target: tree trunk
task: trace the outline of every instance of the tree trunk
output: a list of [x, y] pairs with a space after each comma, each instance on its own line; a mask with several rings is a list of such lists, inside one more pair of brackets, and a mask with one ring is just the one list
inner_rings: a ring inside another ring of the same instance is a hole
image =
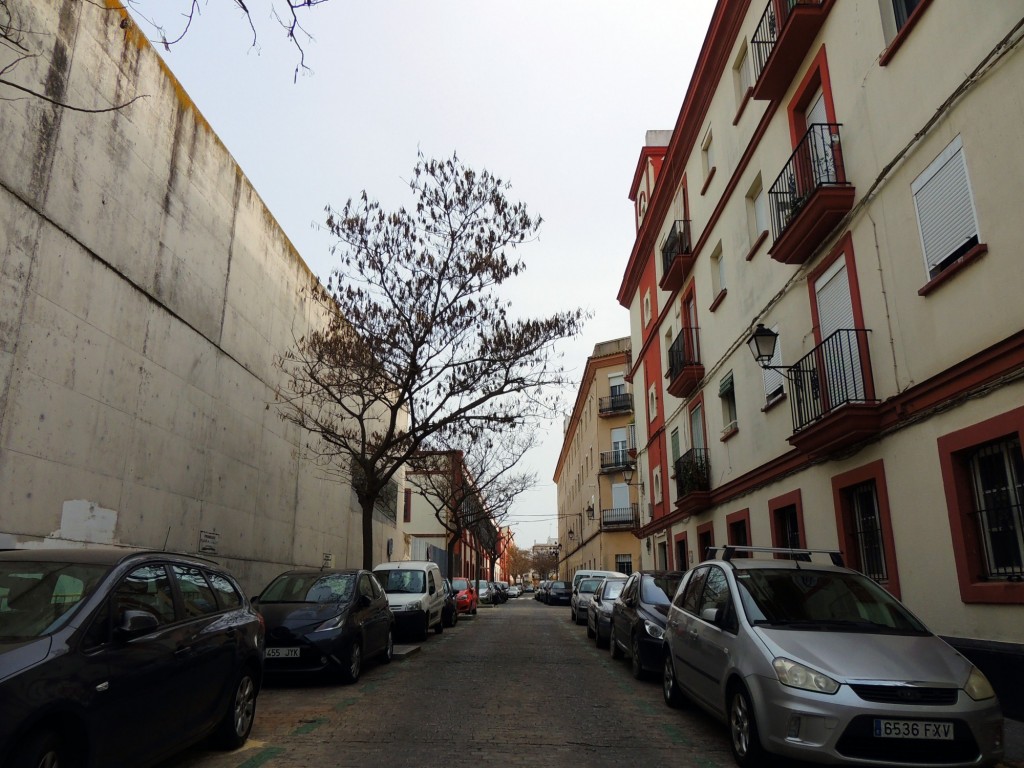
[[359, 496], [359, 501], [362, 513], [362, 567], [367, 570], [371, 570], [374, 566], [373, 527], [374, 499], [371, 497], [364, 498]]

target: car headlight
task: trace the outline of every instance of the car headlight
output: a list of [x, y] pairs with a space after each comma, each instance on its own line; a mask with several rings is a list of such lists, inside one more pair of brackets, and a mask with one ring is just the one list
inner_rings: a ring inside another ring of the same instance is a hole
[[648, 635], [655, 639], [662, 639], [664, 634], [664, 629], [656, 623], [649, 620], [644, 620], [644, 627]]
[[343, 623], [346, 615], [342, 613], [331, 618], [325, 621], [315, 628], [312, 632], [319, 632], [333, 630], [339, 628]]
[[987, 678], [978, 668], [973, 666], [963, 690], [975, 701], [981, 701], [992, 698], [996, 696], [995, 692]]
[[773, 660], [773, 667], [780, 682], [785, 685], [796, 688], [820, 693], [833, 694], [839, 690], [839, 683], [831, 678], [815, 670], [786, 658], [778, 657]]
[[413, 611], [418, 611], [422, 609], [422, 605], [421, 601], [417, 600], [406, 603], [404, 607], [399, 605], [398, 610]]

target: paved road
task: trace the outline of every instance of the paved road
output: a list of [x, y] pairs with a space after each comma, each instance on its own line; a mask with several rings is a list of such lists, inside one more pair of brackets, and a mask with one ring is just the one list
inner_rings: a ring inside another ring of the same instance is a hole
[[457, 626], [427, 640], [420, 651], [389, 665], [369, 665], [357, 685], [268, 686], [260, 695], [255, 727], [247, 747], [231, 754], [193, 750], [161, 768], [282, 768], [324, 766], [408, 768], [447, 767], [578, 765], [614, 768], [629, 765], [724, 767], [733, 765], [725, 732], [700, 713], [671, 711], [663, 704], [658, 680], [634, 681], [625, 662], [613, 662], [606, 650], [598, 650], [581, 626], [573, 626], [566, 607], [550, 607], [530, 599], [518, 599], [461, 619]]
[[[247, 747], [229, 754], [194, 749], [160, 768], [399, 768], [499, 766], [513, 768], [576, 764], [582, 768], [671, 765], [675, 768], [733, 768], [725, 728], [698, 710], [670, 710], [662, 701], [659, 680], [634, 681], [626, 661], [612, 661], [607, 650], [598, 650], [582, 627], [571, 624], [568, 608], [547, 606], [525, 597], [493, 608], [487, 607], [438, 636], [432, 634], [419, 650], [389, 665], [369, 665], [356, 685], [313, 684], [268, 685], [260, 695], [255, 726]], [[1008, 757], [1022, 750], [1018, 742]], [[1024, 767], [1013, 758], [1006, 765]]]

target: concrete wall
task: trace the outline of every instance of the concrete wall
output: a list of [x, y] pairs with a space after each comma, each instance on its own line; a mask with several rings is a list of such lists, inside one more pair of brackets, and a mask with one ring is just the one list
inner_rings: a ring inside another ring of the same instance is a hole
[[[11, 3], [28, 57], [4, 76], [59, 102], [97, 111], [143, 96], [125, 109], [95, 114], [63, 109], [0, 85], [0, 112], [0, 423], [0, 546], [109, 543], [197, 552], [206, 549], [238, 573], [247, 589], [258, 590], [274, 573], [296, 564], [319, 565], [327, 552], [336, 566], [360, 564], [361, 522], [350, 484], [324, 474], [302, 451], [306, 436], [280, 419], [273, 392], [282, 379], [273, 360], [319, 319], [299, 290], [314, 278], [236, 163], [143, 36], [120, 9], [75, 0]], [[395, 525], [382, 519], [374, 535], [380, 561]], [[2, 49], [0, 67], [10, 64], [16, 52]]]

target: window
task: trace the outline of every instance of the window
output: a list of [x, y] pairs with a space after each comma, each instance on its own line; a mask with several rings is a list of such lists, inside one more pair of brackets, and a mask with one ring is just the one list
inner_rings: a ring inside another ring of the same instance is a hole
[[667, 542], [662, 541], [657, 544], [657, 561], [656, 568], [660, 570], [667, 570]]
[[723, 427], [722, 432], [723, 437], [731, 434], [737, 430], [737, 415], [733, 374], [730, 370], [723, 378], [720, 383], [719, 390], [719, 397], [721, 402], [722, 408]]
[[686, 571], [688, 568], [688, 564], [687, 539], [685, 533], [681, 537], [676, 540], [676, 558], [675, 567], [677, 570]]
[[410, 523], [411, 519], [412, 489], [407, 488], [404, 492], [403, 521], [405, 523]]
[[671, 445], [671, 452], [673, 467], [681, 454], [680, 432], [678, 426], [671, 431], [670, 439]]
[[698, 609], [699, 603], [704, 590], [704, 586], [707, 579], [710, 566], [705, 566], [695, 570], [688, 582], [684, 590], [680, 590], [676, 597], [675, 603], [685, 611], [692, 614], [696, 614]]
[[714, 541], [713, 528], [711, 522], [698, 527], [698, 558], [702, 560], [710, 557], [709, 551], [714, 545]]
[[854, 540], [856, 562], [850, 564], [876, 581], [884, 583], [887, 579], [887, 572], [881, 520], [875, 481], [870, 480], [843, 490], [845, 508], [848, 512], [848, 526]]
[[903, 29], [911, 15], [920, 2], [920, 0], [892, 0], [897, 30]]
[[661, 471], [661, 467], [659, 466], [652, 469], [652, 479], [654, 502], [659, 503], [663, 502], [663, 497]]
[[713, 135], [709, 128], [702, 143], [702, 151], [701, 155], [702, 161], [702, 168], [705, 181], [705, 186], [712, 176], [715, 169], [715, 161], [713, 143]]
[[229, 579], [222, 575], [217, 573], [207, 572], [207, 576], [210, 584], [217, 596], [218, 602], [221, 609], [227, 609], [241, 607], [243, 600], [234, 586]]
[[657, 417], [657, 386], [653, 383], [648, 390], [648, 417], [649, 421], [654, 421]]
[[799, 520], [796, 505], [787, 505], [773, 510], [773, 535], [775, 547], [797, 549], [801, 549], [801, 540]]
[[748, 236], [751, 249], [754, 249], [759, 242], [768, 233], [769, 223], [767, 207], [767, 199], [760, 173], [747, 193], [746, 201], [748, 228]]
[[733, 75], [736, 93], [737, 108], [740, 109], [748, 97], [748, 93], [753, 87], [751, 63], [746, 41], [743, 41], [733, 67]]
[[725, 268], [725, 264], [721, 242], [719, 242], [711, 254], [712, 280], [712, 285], [714, 296], [717, 297], [725, 290], [727, 286]]
[[[728, 544], [741, 547], [750, 546], [749, 517], [749, 508], [739, 512], [728, 515], [726, 519], [728, 535]], [[735, 557], [746, 557], [750, 553], [738, 553]]]
[[926, 269], [930, 280], [951, 266], [962, 256], [979, 243], [978, 225], [963, 152], [961, 136], [957, 136], [911, 185], [918, 221]]
[[609, 378], [610, 395], [614, 397], [626, 393], [624, 375], [622, 374], [611, 374]]
[[988, 580], [1020, 579], [1024, 574], [1024, 462], [1019, 435], [1014, 435], [978, 447], [965, 456], [969, 469], [974, 505], [970, 513], [974, 518], [982, 548], [984, 572]]
[[652, 318], [652, 314], [651, 295], [649, 290], [647, 290], [644, 295], [643, 302], [643, 325], [645, 326], [649, 324]]
[[[782, 371], [771, 368], [762, 368], [762, 375], [766, 405], [770, 405], [779, 399], [783, 394], [784, 376]], [[782, 366], [781, 336], [777, 341], [773, 356], [769, 365], [777, 368]], [[774, 326], [771, 330], [778, 335], [778, 326]]]
[[633, 572], [632, 561], [632, 556], [628, 554], [619, 554], [615, 556], [615, 569], [622, 573], [630, 574]]
[[173, 565], [172, 569], [182, 596], [186, 617], [196, 617], [215, 612], [218, 610], [217, 600], [204, 575], [199, 569], [177, 565]]
[[120, 616], [125, 610], [142, 611], [150, 614], [161, 624], [171, 623], [176, 619], [171, 584], [163, 565], [147, 565], [137, 568], [131, 572], [118, 587], [114, 595], [115, 615]]

